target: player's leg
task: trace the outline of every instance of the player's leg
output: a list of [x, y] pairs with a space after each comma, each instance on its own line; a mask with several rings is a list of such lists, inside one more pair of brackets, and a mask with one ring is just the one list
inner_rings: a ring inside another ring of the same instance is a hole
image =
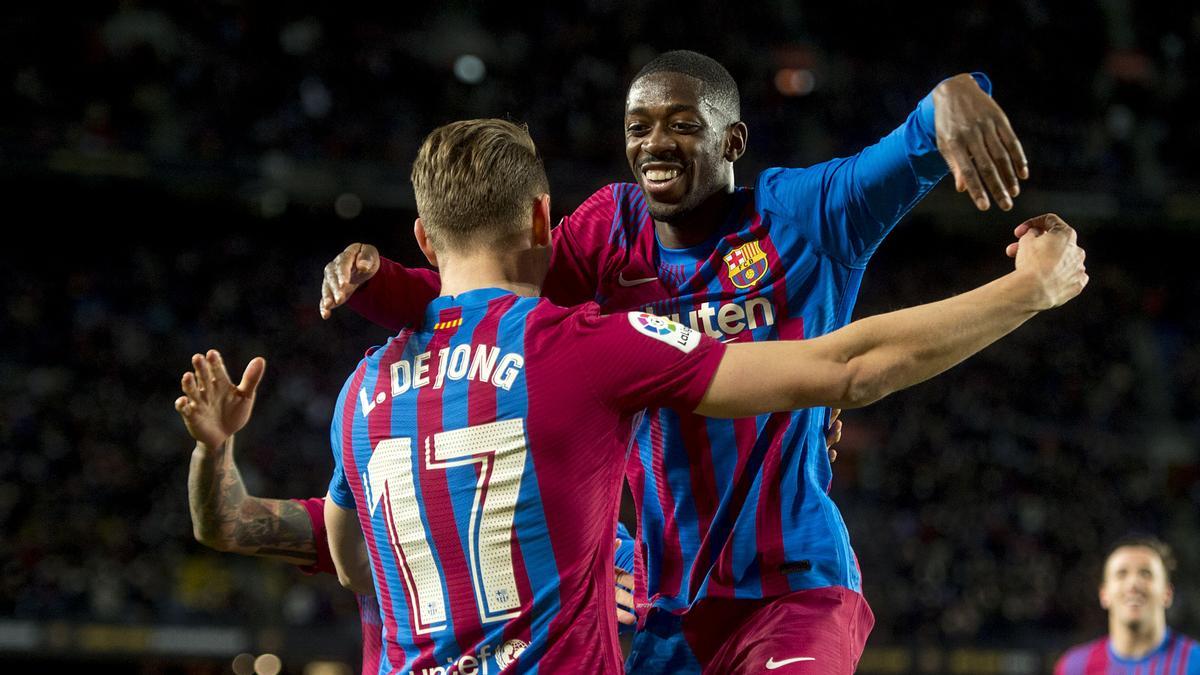
[[[830, 587], [795, 592], [764, 603], [730, 633], [731, 623], [727, 620], [739, 614], [733, 607], [723, 608], [719, 604], [740, 604], [745, 601], [723, 601], [706, 608], [705, 615], [685, 618], [685, 632], [698, 637], [702, 633], [692, 624], [693, 618], [727, 627], [722, 640], [710, 642], [715, 650], [711, 658], [703, 658], [704, 673], [723, 674], [778, 672], [782, 675], [804, 674], [840, 675], [854, 672], [874, 622], [874, 617], [863, 595], [842, 587]], [[693, 646], [699, 644], [693, 637]]]

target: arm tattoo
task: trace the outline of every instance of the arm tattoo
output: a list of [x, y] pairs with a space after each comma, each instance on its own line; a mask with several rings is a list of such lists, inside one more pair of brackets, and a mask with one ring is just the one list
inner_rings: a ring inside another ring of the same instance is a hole
[[260, 498], [248, 495], [232, 455], [233, 437], [225, 448], [208, 452], [194, 451], [189, 474], [189, 503], [195, 536], [202, 543], [217, 550], [276, 558], [295, 564], [312, 564], [317, 561], [316, 548], [311, 524], [306, 509], [295, 501]]

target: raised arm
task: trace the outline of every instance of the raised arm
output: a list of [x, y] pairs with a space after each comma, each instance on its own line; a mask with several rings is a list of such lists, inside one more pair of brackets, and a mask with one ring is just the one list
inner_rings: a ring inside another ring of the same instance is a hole
[[219, 551], [272, 558], [293, 564], [310, 565], [317, 563], [316, 545], [311, 521], [304, 507], [296, 500], [260, 498], [248, 494], [234, 459], [234, 437], [230, 436], [225, 443], [215, 448], [198, 442], [192, 454], [188, 478], [188, 497], [194, 537], [199, 543]]
[[192, 454], [188, 477], [188, 496], [194, 536], [197, 541], [215, 550], [274, 558], [293, 564], [310, 565], [318, 561], [311, 522], [303, 506], [292, 500], [265, 499], [248, 494], [234, 459], [234, 433], [245, 425], [252, 411], [256, 389], [265, 369], [265, 361], [259, 357], [250, 362], [238, 387], [231, 382], [220, 354], [212, 349], [206, 354], [192, 356], [192, 369], [180, 379], [184, 395], [176, 400], [175, 406], [196, 443]]
[[1075, 231], [1055, 215], [1047, 215], [1028, 225], [1015, 251], [1016, 271], [976, 289], [950, 299], [863, 319], [824, 336], [808, 340], [729, 345], [696, 413], [713, 417], [739, 417], [825, 405], [847, 408], [864, 406], [894, 392], [933, 377], [988, 346], [1041, 311], [1061, 305], [1078, 294], [1088, 282], [1083, 251], [1075, 245]]
[[1002, 209], [1008, 210], [1019, 190], [1018, 180], [1029, 175], [1025, 155], [1003, 111], [989, 96], [991, 84], [983, 74], [962, 74], [942, 81], [893, 132], [855, 155], [799, 169], [774, 168], [763, 172], [758, 179], [756, 196], [759, 209], [792, 221], [795, 228], [829, 255], [849, 265], [863, 265], [889, 230], [951, 170], [959, 190], [969, 192], [978, 209], [989, 208], [988, 189]]

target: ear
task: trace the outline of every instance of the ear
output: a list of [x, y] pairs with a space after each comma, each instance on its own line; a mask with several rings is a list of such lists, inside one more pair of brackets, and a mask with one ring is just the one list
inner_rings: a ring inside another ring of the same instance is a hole
[[725, 147], [724, 158], [730, 162], [736, 162], [744, 153], [747, 147], [748, 139], [748, 129], [745, 123], [740, 120], [729, 125], [726, 131], [725, 138]]
[[438, 267], [437, 256], [436, 251], [430, 241], [421, 218], [419, 216], [414, 223], [414, 234], [419, 248], [433, 267]]
[[550, 194], [543, 193], [535, 199], [532, 210], [532, 232], [531, 247], [549, 247], [551, 243]]
[[1164, 609], [1168, 609], [1172, 606], [1173, 602], [1174, 594], [1174, 586], [1168, 583], [1164, 595]]
[[1099, 588], [1098, 594], [1100, 606], [1105, 610], [1109, 610], [1111, 605], [1112, 600], [1108, 595], [1103, 584]]

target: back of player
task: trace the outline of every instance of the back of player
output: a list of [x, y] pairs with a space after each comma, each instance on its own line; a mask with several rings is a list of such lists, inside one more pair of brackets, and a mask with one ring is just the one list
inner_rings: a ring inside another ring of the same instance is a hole
[[691, 409], [702, 398], [724, 347], [682, 327], [642, 314], [600, 316], [594, 305], [571, 311], [492, 287], [437, 299], [427, 311], [424, 329], [405, 331], [368, 355], [349, 379], [337, 404], [332, 441], [339, 460], [329, 497], [345, 509], [357, 507], [375, 577], [387, 637], [380, 672], [524, 672], [535, 667], [547, 672], [620, 672], [621, 657], [613, 624], [613, 537], [625, 456], [638, 410], [652, 399]]

